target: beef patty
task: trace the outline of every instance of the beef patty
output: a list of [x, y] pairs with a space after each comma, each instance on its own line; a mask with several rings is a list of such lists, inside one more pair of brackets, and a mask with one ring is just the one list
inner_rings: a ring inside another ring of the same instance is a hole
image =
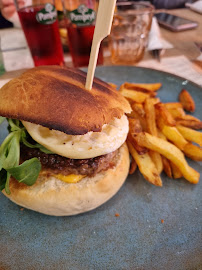
[[93, 158], [87, 159], [72, 159], [68, 158], [55, 154], [47, 154], [43, 152], [36, 148], [31, 148], [24, 146], [26, 145], [21, 144], [21, 150], [20, 148], [21, 158], [21, 162], [35, 157], [38, 158], [41, 163], [42, 167], [47, 173], [56, 174], [62, 173], [63, 175], [76, 174], [84, 175], [89, 176], [93, 176], [101, 171], [104, 171], [114, 167], [116, 164], [118, 157], [118, 150], [115, 151], [108, 154]]

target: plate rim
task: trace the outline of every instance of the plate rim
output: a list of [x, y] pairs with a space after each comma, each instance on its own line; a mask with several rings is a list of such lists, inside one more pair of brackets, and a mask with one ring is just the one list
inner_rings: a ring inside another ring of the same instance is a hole
[[[166, 71], [162, 71], [157, 69], [146, 67], [137, 66], [123, 65], [100, 65], [96, 67], [96, 69], [99, 68], [107, 68], [105, 67], [110, 68], [119, 67], [119, 68], [123, 67], [139, 69], [147, 70], [151, 70], [159, 73], [163, 73], [163, 74], [175, 77], [182, 80], [189, 81], [187, 82], [191, 83], [197, 87], [201, 88], [202, 91], [202, 85], [200, 85], [190, 80], [185, 78], [185, 77], [174, 74]], [[86, 66], [85, 70], [87, 71], [88, 69]]]

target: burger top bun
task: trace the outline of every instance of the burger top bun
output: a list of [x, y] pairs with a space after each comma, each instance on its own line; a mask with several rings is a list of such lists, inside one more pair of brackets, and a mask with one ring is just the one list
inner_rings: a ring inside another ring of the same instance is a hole
[[10, 81], [0, 89], [0, 115], [10, 118], [22, 120], [41, 125], [45, 127], [61, 131], [67, 134], [74, 135], [83, 135], [90, 131], [98, 132], [101, 131], [104, 124], [108, 124], [113, 118], [120, 118], [125, 113], [130, 113], [131, 109], [129, 103], [119, 93], [106, 83], [96, 78], [95, 77], [92, 90], [85, 90], [86, 73], [79, 70], [65, 67], [53, 66], [43, 66], [31, 69], [25, 72], [19, 77]]

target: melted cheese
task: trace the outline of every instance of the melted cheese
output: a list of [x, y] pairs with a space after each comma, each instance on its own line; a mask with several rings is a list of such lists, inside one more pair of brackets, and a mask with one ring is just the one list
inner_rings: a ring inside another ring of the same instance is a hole
[[69, 183], [76, 183], [78, 182], [86, 176], [84, 175], [73, 175], [75, 174], [68, 175], [56, 174], [58, 175], [53, 175], [54, 177], [64, 182]]

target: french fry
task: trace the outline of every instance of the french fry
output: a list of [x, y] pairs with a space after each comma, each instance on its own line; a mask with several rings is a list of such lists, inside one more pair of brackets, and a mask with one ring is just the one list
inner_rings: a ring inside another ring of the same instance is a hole
[[[191, 183], [195, 184], [199, 182], [200, 174], [188, 165], [184, 155], [194, 160], [202, 161], [202, 133], [192, 129], [202, 129], [202, 121], [191, 115], [186, 114], [184, 110], [191, 111], [195, 111], [195, 104], [191, 96], [184, 88], [179, 95], [180, 102], [173, 102], [163, 103], [156, 97], [156, 91], [161, 87], [161, 83], [153, 84], [145, 84], [129, 83], [127, 82], [121, 85], [120, 90], [121, 94], [130, 102], [133, 111], [127, 115], [129, 119], [129, 133], [127, 138], [127, 142], [132, 159], [131, 164], [130, 173], [135, 172], [137, 165], [140, 171], [148, 181], [156, 185], [162, 186], [162, 182], [160, 176], [161, 172], [164, 170], [168, 177], [176, 179], [183, 177]], [[191, 142], [199, 144], [199, 147], [191, 143]]]
[[161, 130], [164, 135], [165, 135], [168, 140], [173, 142], [180, 150], [183, 150], [188, 142], [184, 138], [181, 134], [176, 127], [166, 126], [168, 125], [163, 125], [163, 126]]
[[160, 89], [162, 85], [161, 83], [153, 83], [149, 84], [148, 82], [148, 84], [138, 83], [130, 83], [126, 82], [125, 84], [124, 82], [124, 87], [128, 89], [134, 89], [134, 90], [138, 88], [141, 89], [145, 89], [149, 91], [156, 91]]
[[169, 112], [175, 120], [176, 118], [180, 119], [184, 119], [182, 118], [185, 117], [185, 113], [183, 109], [184, 108], [180, 108], [176, 107], [178, 108], [172, 108], [168, 109]]
[[137, 164], [132, 156], [131, 160], [129, 172], [129, 174], [133, 174], [136, 170], [137, 168]]
[[144, 154], [148, 152], [148, 149], [144, 147], [138, 145], [134, 139], [133, 136], [138, 133], [142, 132], [142, 128], [139, 120], [135, 118], [128, 118], [129, 122], [129, 128], [128, 139], [131, 143], [138, 153], [140, 155]]
[[193, 99], [188, 91], [184, 89], [183, 88], [179, 95], [179, 98], [180, 102], [185, 110], [190, 112], [194, 112], [195, 110], [195, 103]]
[[178, 168], [174, 163], [170, 162], [170, 164], [172, 171], [172, 175], [174, 179], [178, 179], [182, 177], [182, 173], [181, 172]]
[[133, 90], [128, 90], [124, 88], [121, 91], [121, 93], [124, 97], [128, 99], [136, 102], [143, 103], [146, 99], [147, 98], [150, 96], [149, 94]]
[[142, 155], [148, 152], [148, 149], [145, 147], [143, 147], [137, 144], [137, 143], [134, 139], [132, 134], [129, 132], [128, 135], [127, 139], [133, 146], [139, 155]]
[[198, 122], [200, 121], [191, 120], [183, 119], [178, 119], [180, 120], [176, 120], [176, 125], [180, 125], [190, 128], [197, 130], [198, 130], [202, 129], [202, 121]]
[[125, 83], [121, 85], [119, 90], [121, 93], [126, 90], [133, 91], [134, 91], [147, 94], [151, 97], [154, 97], [158, 94], [154, 91], [151, 91], [144, 88], [139, 87], [131, 85], [131, 86], [126, 83]]
[[140, 123], [143, 130], [143, 131], [147, 131], [147, 127], [146, 122], [144, 117], [140, 116], [137, 112], [133, 111], [131, 113], [127, 115], [127, 116], [131, 118], [135, 118], [139, 120]]
[[156, 97], [151, 97], [151, 99], [154, 105], [160, 102], [160, 99]]
[[175, 120], [174, 119], [167, 109], [165, 105], [162, 103], [158, 103], [155, 105], [156, 113], [157, 120], [161, 120], [159, 119], [161, 118], [163, 122], [167, 125], [171, 126], [175, 126], [176, 124]]
[[129, 128], [130, 132], [129, 132], [131, 135], [136, 134], [142, 132], [142, 127], [140, 123], [139, 119], [135, 118], [130, 118], [130, 117], [128, 118], [129, 124]]
[[169, 163], [171, 163], [167, 158], [163, 157], [162, 156], [163, 169], [166, 174], [169, 178], [172, 178], [172, 173], [171, 164]]
[[191, 158], [193, 160], [198, 161], [202, 161], [202, 148], [192, 144], [193, 143], [188, 143], [183, 150], [183, 151], [187, 157]]
[[142, 117], [146, 116], [145, 115], [145, 112], [143, 106], [143, 104], [134, 102], [134, 103], [131, 104], [132, 110], [136, 112]]
[[110, 82], [108, 83], [112, 88], [117, 89], [119, 87], [115, 84]]
[[158, 137], [166, 141], [167, 141], [167, 139], [165, 135], [158, 129], [157, 131], [158, 133]]
[[143, 155], [139, 155], [133, 146], [129, 141], [127, 141], [128, 147], [130, 152], [132, 156], [136, 162], [140, 171], [146, 180], [157, 186], [162, 186], [162, 182], [155, 165], [151, 159], [148, 153], [146, 153]]
[[185, 114], [187, 115], [182, 116], [184, 117], [178, 118], [184, 120], [188, 120], [192, 121], [201, 122], [200, 119], [197, 118], [191, 115]]
[[[156, 118], [154, 104], [152, 99], [146, 99], [146, 100], [144, 104], [145, 115], [147, 127], [147, 131], [151, 134], [155, 136], [157, 136]], [[161, 173], [163, 169], [163, 165], [161, 156], [159, 153], [152, 151], [150, 151], [150, 154], [151, 158], [155, 165], [159, 174]]]
[[198, 183], [200, 177], [199, 173], [189, 166], [184, 157], [183, 153], [174, 145], [162, 139], [156, 137], [145, 132], [144, 132], [137, 134], [135, 137], [135, 139], [139, 145], [143, 146], [149, 149], [157, 152], [164, 156], [171, 161], [178, 167], [185, 179], [194, 184]]
[[[170, 160], [169, 164], [171, 168], [172, 172], [172, 175], [174, 179], [180, 178], [182, 177], [182, 173], [181, 172], [175, 164], [173, 164]], [[159, 130], [158, 131], [158, 137], [166, 141], [167, 141], [167, 139], [165, 135]], [[167, 171], [167, 175], [168, 175], [171, 173]], [[162, 159], [164, 158], [163, 156]]]
[[178, 130], [186, 140], [197, 143], [198, 144], [201, 146], [202, 146], [202, 133], [192, 129], [186, 127], [180, 126], [182, 125], [177, 125], [176, 127]]
[[168, 110], [171, 109], [183, 108], [181, 103], [179, 102], [166, 102], [168, 103], [164, 103], [164, 104]]
[[146, 98], [144, 105], [145, 115], [147, 127], [147, 131], [151, 134], [157, 136], [156, 118], [155, 112], [155, 108], [152, 100], [148, 98], [147, 100]]
[[149, 154], [156, 167], [159, 174], [161, 174], [161, 173], [163, 169], [163, 165], [162, 158], [160, 154], [154, 151], [151, 151], [150, 149]]

